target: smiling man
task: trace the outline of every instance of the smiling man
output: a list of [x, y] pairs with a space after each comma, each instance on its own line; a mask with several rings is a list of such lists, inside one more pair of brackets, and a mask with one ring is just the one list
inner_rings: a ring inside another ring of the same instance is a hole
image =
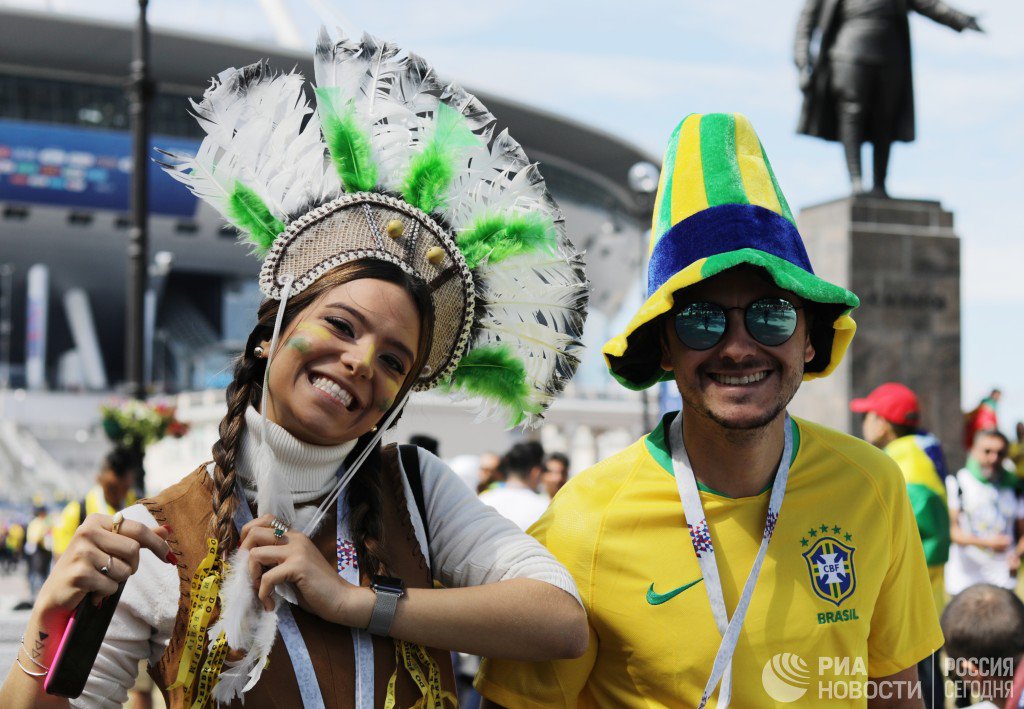
[[670, 139], [654, 211], [647, 300], [623, 332], [603, 348], [611, 373], [625, 386], [638, 391], [662, 381], [675, 381], [684, 403], [682, 412], [667, 414], [653, 433], [569, 481], [531, 531], [573, 572], [589, 615], [591, 645], [579, 660], [529, 663], [486, 662], [476, 685], [492, 704], [513, 707], [631, 707], [782, 706], [799, 699], [808, 705], [921, 707], [915, 664], [943, 643], [929, 591], [929, 577], [902, 476], [888, 456], [860, 440], [787, 415], [786, 408], [803, 381], [829, 375], [839, 363], [856, 329], [849, 313], [859, 302], [852, 293], [815, 276], [788, 206], [750, 122], [736, 113], [687, 116]]

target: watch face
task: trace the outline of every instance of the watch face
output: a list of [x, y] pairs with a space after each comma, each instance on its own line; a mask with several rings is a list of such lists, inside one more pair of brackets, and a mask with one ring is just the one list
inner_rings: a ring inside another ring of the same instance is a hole
[[403, 594], [405, 589], [404, 583], [401, 578], [386, 576], [373, 576], [371, 579], [371, 587], [376, 591], [384, 591], [399, 594]]

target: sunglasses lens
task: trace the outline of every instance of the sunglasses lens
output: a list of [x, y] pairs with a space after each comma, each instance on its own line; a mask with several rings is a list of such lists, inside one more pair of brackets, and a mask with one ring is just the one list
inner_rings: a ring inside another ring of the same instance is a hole
[[769, 346], [776, 346], [785, 343], [793, 334], [796, 328], [797, 320], [797, 312], [795, 307], [787, 301], [779, 298], [765, 298], [754, 302], [745, 310], [746, 325], [749, 333], [760, 343]]
[[696, 350], [705, 350], [711, 348], [721, 340], [726, 328], [726, 316], [721, 307], [710, 303], [703, 303], [699, 302], [686, 305], [676, 314], [675, 321], [676, 332], [680, 341], [689, 348]]

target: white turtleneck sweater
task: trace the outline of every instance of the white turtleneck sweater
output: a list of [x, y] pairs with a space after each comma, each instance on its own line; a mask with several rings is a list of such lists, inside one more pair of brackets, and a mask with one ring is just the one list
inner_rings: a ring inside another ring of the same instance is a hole
[[[541, 545], [487, 505], [483, 504], [442, 461], [421, 448], [418, 452], [427, 520], [422, 520], [405, 476], [401, 476], [410, 517], [422, 550], [430, 561], [434, 578], [449, 588], [480, 585], [515, 578], [531, 578], [549, 583], [579, 598], [572, 575]], [[128, 580], [83, 694], [70, 703], [74, 706], [116, 709], [125, 703], [128, 690], [133, 686], [141, 659], [156, 665], [170, 639], [179, 604], [177, 569], [143, 550], [137, 572]], [[335, 480], [335, 472], [355, 443], [326, 447], [303, 443], [250, 408], [236, 470], [248, 499], [258, 498], [256, 460], [260, 451], [272, 458], [272, 465], [263, 462], [258, 468], [272, 470], [290, 490], [301, 521], [303, 504], [329, 493]], [[125, 509], [125, 517], [153, 527], [158, 523], [141, 504]], [[428, 551], [424, 523], [430, 531]], [[264, 430], [264, 444], [261, 449], [259, 431]]]

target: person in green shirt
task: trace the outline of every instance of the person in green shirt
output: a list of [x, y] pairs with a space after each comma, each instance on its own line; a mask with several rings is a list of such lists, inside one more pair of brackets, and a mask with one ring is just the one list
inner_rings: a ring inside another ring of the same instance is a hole
[[[945, 488], [939, 468], [926, 450], [929, 436], [918, 428], [921, 416], [918, 398], [912, 390], [900, 383], [891, 382], [880, 385], [865, 398], [854, 399], [850, 405], [852, 411], [865, 414], [863, 422], [863, 436], [865, 440], [880, 448], [896, 462], [905, 478], [909, 497], [925, 552], [936, 610], [940, 615], [945, 604], [944, 567], [949, 558], [950, 544], [950, 522]], [[918, 664], [926, 706], [942, 706], [944, 692], [937, 652]]]

